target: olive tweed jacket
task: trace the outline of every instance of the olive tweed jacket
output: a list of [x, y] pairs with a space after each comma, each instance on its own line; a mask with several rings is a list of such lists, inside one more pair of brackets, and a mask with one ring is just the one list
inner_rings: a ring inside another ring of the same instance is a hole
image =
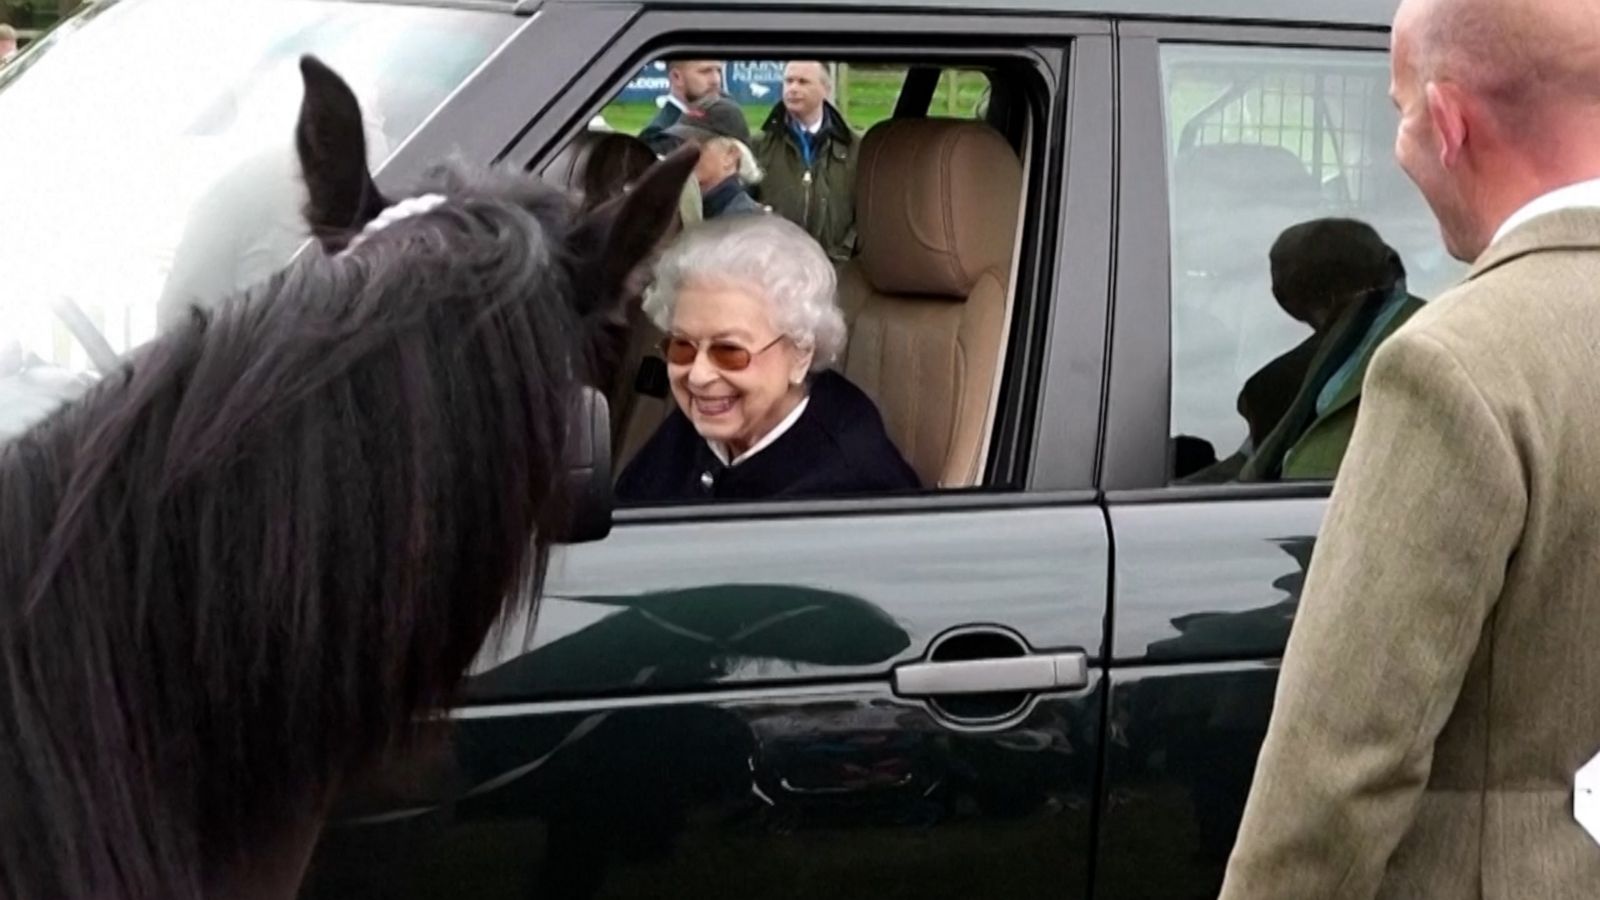
[[1517, 227], [1488, 249], [1463, 283], [1420, 310], [1377, 351], [1368, 370], [1360, 414], [1314, 555], [1282, 667], [1274, 713], [1223, 890], [1223, 898], [1533, 898], [1559, 900], [1600, 897], [1600, 845], [1577, 824], [1573, 809], [1575, 772], [1600, 751], [1600, 321], [1600, 209], [1549, 212]]

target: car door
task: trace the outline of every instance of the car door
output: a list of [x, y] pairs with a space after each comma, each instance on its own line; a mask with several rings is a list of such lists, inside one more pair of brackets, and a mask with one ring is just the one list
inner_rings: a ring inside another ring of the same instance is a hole
[[[678, 50], [750, 58], [803, 45], [810, 56], [931, 53], [947, 60], [1000, 57], [1037, 75], [1015, 314], [988, 488], [909, 497], [621, 511], [606, 541], [558, 550], [535, 618], [509, 625], [491, 644], [433, 753], [397, 766], [345, 795], [319, 846], [304, 897], [969, 897], [1076, 897], [1086, 895], [1104, 698], [1102, 678], [1110, 555], [1106, 521], [1092, 486], [1099, 421], [1110, 237], [1111, 63], [1108, 25], [1092, 20], [632, 9], [548, 3], [538, 12], [553, 31], [514, 43], [410, 145], [409, 166], [510, 108], [531, 112], [504, 159], [537, 166], [656, 53]], [[551, 54], [536, 64], [514, 58], [519, 51]]]
[[1178, 485], [1175, 479], [1216, 458], [1227, 459], [1248, 437], [1237, 399], [1244, 380], [1311, 333], [1276, 305], [1266, 251], [1284, 227], [1318, 217], [1348, 217], [1370, 223], [1403, 258], [1413, 294], [1429, 299], [1461, 273], [1442, 251], [1428, 211], [1392, 160], [1395, 116], [1387, 99], [1387, 36], [1380, 30], [1303, 26], [1278, 28], [1129, 23], [1119, 28], [1121, 106], [1119, 253], [1106, 451], [1107, 501], [1116, 544], [1105, 789], [1095, 897], [1216, 897], [1235, 837], [1271, 709], [1278, 668], [1332, 482]]

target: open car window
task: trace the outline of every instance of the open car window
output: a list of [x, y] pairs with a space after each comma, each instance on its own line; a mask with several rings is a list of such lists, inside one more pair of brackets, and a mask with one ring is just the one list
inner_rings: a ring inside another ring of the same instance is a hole
[[[804, 130], [796, 125], [803, 103], [786, 99], [786, 61], [719, 59], [721, 97], [736, 109], [729, 123], [749, 165], [699, 172], [687, 187], [683, 211], [691, 229], [736, 211], [784, 218], [805, 229], [832, 261], [837, 283], [835, 303], [847, 326], [847, 339], [827, 375], [813, 373], [813, 384], [842, 379], [866, 396], [898, 453], [916, 473], [919, 491], [985, 488], [984, 465], [992, 435], [1014, 305], [1013, 292], [1029, 130], [1006, 135], [984, 120], [997, 78], [1020, 97], [1024, 83], [1004, 68], [863, 60], [825, 61], [803, 77], [825, 81], [825, 111]], [[714, 149], [731, 134], [681, 129], [699, 113], [684, 110], [709, 101], [688, 94], [707, 77], [703, 61], [681, 57], [650, 61], [542, 170], [546, 178], [580, 193], [608, 189], [592, 175], [624, 153], [614, 136], [640, 139], [658, 156], [686, 138]], [[659, 348], [672, 326], [645, 311], [635, 317], [630, 349], [611, 389], [620, 501], [629, 505], [628, 468], [661, 448], [649, 444], [675, 417], [692, 419], [683, 390]], [[903, 227], [912, 217], [938, 216], [957, 207], [963, 214], [937, 226], [936, 233], [955, 232], [971, 271], [955, 271], [944, 257], [917, 261], [929, 249]], [[709, 485], [740, 455], [716, 448], [700, 476]], [[920, 91], [920, 116], [894, 119], [908, 91]], [[867, 222], [856, 218], [868, 206], [883, 210]], [[758, 452], [781, 456], [785, 443], [770, 451], [756, 441]], [[719, 448], [714, 432], [700, 437]], [[957, 153], [928, 153], [940, 145]]]

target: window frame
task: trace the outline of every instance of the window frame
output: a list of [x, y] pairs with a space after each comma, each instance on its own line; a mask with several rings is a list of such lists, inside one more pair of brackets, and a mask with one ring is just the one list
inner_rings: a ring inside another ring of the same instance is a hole
[[1207, 502], [1250, 499], [1328, 497], [1333, 480], [1174, 486], [1168, 480], [1172, 377], [1172, 244], [1161, 48], [1163, 44], [1218, 45], [1269, 50], [1338, 50], [1389, 53], [1388, 28], [1307, 26], [1253, 26], [1141, 21], [1120, 24], [1117, 80], [1122, 101], [1118, 130], [1118, 197], [1117, 251], [1102, 488], [1116, 502]]
[[[840, 499], [679, 504], [617, 508], [616, 524], [711, 519], [747, 519], [998, 508], [1092, 501], [1103, 377], [1105, 313], [1109, 295], [1110, 193], [1112, 53], [1108, 21], [1068, 17], [993, 19], [968, 15], [857, 14], [778, 12], [647, 11], [629, 23], [522, 132], [502, 156], [504, 163], [539, 172], [646, 63], [671, 54], [735, 59], [785, 58], [799, 51], [826, 59], [958, 65], [998, 61], [1027, 66], [1043, 90], [1030, 92], [1032, 111], [1013, 307], [983, 486], [968, 489]], [[1067, 386], [1047, 384], [1046, 358], [1056, 356], [1075, 374]], [[1054, 287], [1059, 283], [1082, 286], [1082, 297], [1065, 317]], [[1071, 116], [1075, 101], [1093, 99], [1090, 116]], [[1069, 318], [1086, 327], [1079, 330], [1060, 327]]]

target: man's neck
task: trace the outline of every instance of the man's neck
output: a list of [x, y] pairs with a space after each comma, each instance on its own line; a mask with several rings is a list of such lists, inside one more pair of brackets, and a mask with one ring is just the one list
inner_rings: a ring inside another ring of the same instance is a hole
[[[1493, 196], [1484, 198], [1483, 209], [1492, 234], [1529, 205], [1552, 193], [1576, 185], [1600, 179], [1600, 153], [1593, 148], [1592, 135], [1600, 130], [1600, 109], [1587, 108], [1564, 113], [1559, 119], [1559, 127], [1542, 129], [1538, 136], [1526, 135], [1523, 147], [1533, 147], [1532, 152], [1509, 151], [1498, 155], [1491, 165], [1496, 177], [1487, 183], [1503, 186]], [[1553, 114], [1542, 118], [1550, 120], [1558, 118]]]
[[808, 131], [815, 131], [819, 128], [823, 121], [825, 116], [825, 109], [821, 106], [809, 117], [803, 117], [791, 111], [790, 116], [791, 120], [798, 126]]
[[1575, 202], [1585, 204], [1596, 192], [1589, 188], [1579, 188], [1580, 193], [1569, 190], [1579, 186], [1600, 183], [1600, 159], [1593, 164], [1566, 166], [1540, 172], [1517, 183], [1516, 189], [1504, 192], [1491, 208], [1488, 220], [1493, 223], [1491, 231], [1495, 238], [1501, 237], [1514, 226], [1548, 207], [1571, 205]]

